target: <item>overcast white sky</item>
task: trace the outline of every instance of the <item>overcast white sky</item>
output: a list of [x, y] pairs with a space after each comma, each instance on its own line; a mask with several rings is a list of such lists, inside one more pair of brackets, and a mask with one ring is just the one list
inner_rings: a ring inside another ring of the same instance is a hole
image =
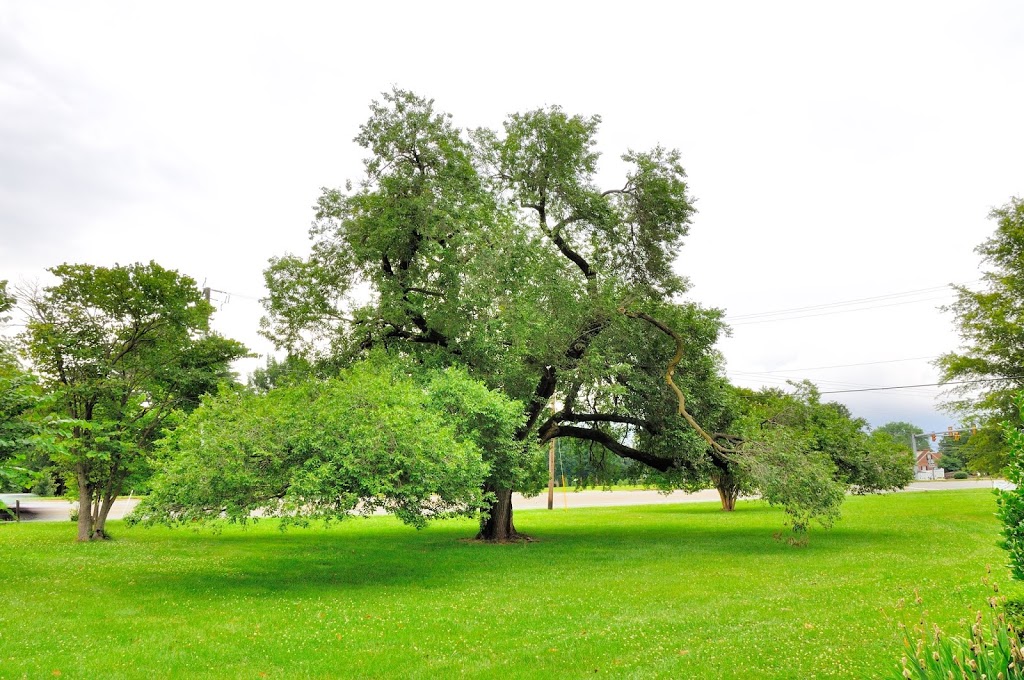
[[[498, 126], [506, 114], [549, 104], [603, 117], [600, 143], [608, 186], [617, 183], [618, 154], [659, 144], [681, 149], [699, 211], [678, 266], [693, 282], [692, 298], [728, 310], [735, 333], [721, 345], [735, 383], [754, 386], [810, 377], [825, 391], [937, 382], [931, 359], [958, 344], [949, 318], [936, 308], [951, 299], [945, 284], [977, 281], [979, 261], [972, 249], [994, 230], [987, 211], [1024, 192], [1024, 2], [884, 2], [470, 3], [440, 2], [342, 3], [57, 2], [0, 0], [0, 279], [45, 279], [45, 268], [67, 261], [107, 265], [154, 259], [232, 295], [215, 318], [216, 328], [264, 353], [271, 348], [256, 335], [266, 260], [287, 251], [305, 253], [312, 205], [321, 188], [359, 177], [362, 152], [352, 141], [372, 99], [394, 84], [431, 97], [463, 127]], [[874, 423], [907, 419], [930, 431], [957, 424], [936, 410], [936, 388], [831, 395]], [[804, 311], [773, 317], [751, 315], [788, 309]]]

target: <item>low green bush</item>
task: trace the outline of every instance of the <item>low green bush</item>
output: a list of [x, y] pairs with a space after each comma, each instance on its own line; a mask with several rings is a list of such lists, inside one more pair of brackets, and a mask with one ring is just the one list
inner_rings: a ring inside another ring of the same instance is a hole
[[967, 479], [970, 477], [969, 473], [962, 471], [958, 471], [953, 474], [953, 478], [958, 480]]

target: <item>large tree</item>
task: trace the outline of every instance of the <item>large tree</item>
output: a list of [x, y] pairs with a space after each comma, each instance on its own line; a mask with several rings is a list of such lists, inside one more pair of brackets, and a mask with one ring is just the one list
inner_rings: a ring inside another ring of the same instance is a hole
[[[269, 294], [263, 332], [281, 347], [314, 363], [345, 366], [375, 347], [415, 358], [428, 366], [460, 365], [525, 407], [517, 436], [527, 459], [535, 449], [532, 442], [568, 437], [600, 445], [612, 453], [669, 475], [677, 485], [694, 484], [742, 457], [740, 438], [728, 432], [738, 413], [714, 346], [724, 329], [721, 312], [681, 300], [689, 284], [672, 269], [694, 211], [678, 152], [662, 148], [622, 154], [623, 178], [609, 189], [597, 186], [596, 117], [572, 116], [555, 106], [510, 116], [500, 130], [460, 131], [427, 100], [397, 89], [372, 105], [371, 116], [355, 140], [369, 152], [360, 184], [325, 190], [318, 201], [309, 257], [289, 255], [273, 259], [266, 273]], [[511, 490], [529, 490], [534, 481], [522, 459], [491, 459], [485, 489], [495, 501], [482, 520], [480, 537], [494, 541], [514, 538]]]
[[977, 438], [971, 448], [978, 448], [973, 457], [986, 461], [984, 466], [1000, 468], [1006, 464], [1006, 447], [998, 424], [1006, 419], [1020, 426], [1020, 414], [1014, 403], [1014, 395], [1024, 387], [1024, 274], [1024, 200], [1015, 196], [1006, 204], [991, 211], [990, 216], [996, 223], [996, 232], [976, 249], [988, 269], [982, 275], [983, 286], [977, 291], [964, 286], [954, 286], [957, 298], [946, 310], [953, 312], [961, 341], [961, 350], [941, 355], [937, 362], [943, 382], [951, 383], [947, 408], [967, 421], [985, 425], [984, 436]]
[[28, 320], [23, 339], [28, 357], [55, 399], [54, 407], [74, 421], [73, 431], [55, 461], [67, 471], [77, 486], [79, 503], [78, 540], [106, 538], [105, 521], [112, 504], [127, 482], [147, 471], [145, 453], [173, 412], [198, 406], [199, 397], [230, 377], [229, 362], [246, 354], [244, 346], [209, 331], [209, 318], [213, 311], [192, 279], [153, 263], [108, 267], [64, 264], [50, 270], [59, 280], [57, 284], [28, 293], [23, 301]]

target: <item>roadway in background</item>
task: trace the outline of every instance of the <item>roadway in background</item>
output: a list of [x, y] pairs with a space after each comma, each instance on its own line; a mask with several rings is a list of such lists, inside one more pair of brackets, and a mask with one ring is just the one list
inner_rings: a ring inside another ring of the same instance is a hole
[[[608, 491], [592, 489], [580, 491], [556, 492], [554, 502], [555, 509], [702, 502], [719, 502], [716, 490], [704, 490], [692, 493], [677, 491], [667, 494], [651, 490], [616, 490]], [[40, 499], [26, 494], [4, 495], [3, 500], [13, 508], [15, 498], [21, 499], [22, 521], [69, 521], [73, 504], [63, 499]], [[1009, 484], [1003, 480], [950, 480], [942, 481], [913, 482], [902, 492], [921, 492], [941, 490], [1008, 488]], [[519, 494], [513, 494], [513, 507], [518, 510], [547, 508], [547, 492], [526, 499]], [[107, 519], [114, 520], [121, 519], [137, 505], [138, 499], [123, 498], [116, 500]]]

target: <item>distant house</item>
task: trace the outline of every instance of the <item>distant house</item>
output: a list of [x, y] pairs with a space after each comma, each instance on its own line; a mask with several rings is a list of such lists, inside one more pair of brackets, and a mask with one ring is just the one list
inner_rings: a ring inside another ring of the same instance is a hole
[[938, 466], [938, 462], [942, 454], [929, 450], [925, 450], [923, 451], [918, 451], [917, 454], [916, 471], [921, 472], [931, 470], [935, 470]]
[[944, 478], [944, 470], [940, 465], [941, 454], [930, 450], [917, 451], [915, 471], [915, 479], [919, 480], [940, 479]]

